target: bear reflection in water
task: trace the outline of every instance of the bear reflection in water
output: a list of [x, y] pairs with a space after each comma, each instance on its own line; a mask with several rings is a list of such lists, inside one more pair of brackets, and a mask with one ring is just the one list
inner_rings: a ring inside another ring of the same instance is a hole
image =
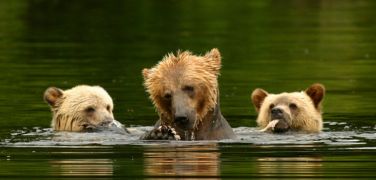
[[220, 175], [220, 164], [219, 160], [220, 158], [220, 154], [216, 143], [211, 145], [189, 146], [174, 147], [174, 148], [163, 146], [159, 148], [154, 146], [149, 149], [145, 149], [144, 156], [145, 167], [144, 168], [145, 174], [149, 176], [203, 176], [207, 176], [211, 177]]
[[278, 177], [289, 176], [295, 176], [314, 177], [320, 175], [323, 166], [321, 157], [264, 157], [262, 158], [257, 158], [256, 163], [257, 161], [257, 174], [264, 177], [268, 177], [278, 175]]
[[106, 177], [111, 176], [114, 174], [113, 165], [113, 161], [110, 159], [67, 159], [65, 160], [59, 160], [51, 161], [49, 162], [51, 166], [52, 170], [52, 175], [67, 176], [72, 176], [77, 177], [81, 176], [88, 177], [86, 176], [97, 177], [105, 176]]

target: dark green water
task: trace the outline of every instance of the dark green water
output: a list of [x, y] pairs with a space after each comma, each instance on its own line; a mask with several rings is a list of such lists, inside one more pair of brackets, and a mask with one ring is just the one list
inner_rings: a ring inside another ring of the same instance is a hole
[[[258, 0], [254, 1], [206, 0], [163, 1], [151, 0], [126, 1], [70, 0], [10, 0], [0, 2], [0, 178], [49, 178], [54, 179], [72, 177], [110, 179], [114, 177], [153, 178], [171, 177], [204, 178], [245, 178], [249, 177], [272, 178], [354, 178], [376, 178], [376, 93], [376, 1], [368, 0], [355, 1], [347, 0], [298, 1]], [[89, 135], [71, 134], [61, 134], [55, 137], [49, 128], [51, 117], [49, 109], [42, 99], [43, 91], [50, 86], [56, 86], [65, 89], [80, 84], [102, 85], [115, 100], [115, 118], [127, 126], [141, 126], [134, 129], [139, 130], [152, 125], [158, 117], [142, 86], [141, 69], [155, 65], [167, 52], [188, 49], [198, 54], [202, 54], [214, 47], [218, 47], [224, 57], [220, 84], [222, 112], [241, 139], [232, 141], [210, 142], [139, 142], [136, 135], [129, 136], [94, 134]], [[250, 101], [250, 94], [254, 88], [261, 87], [271, 92], [294, 91], [304, 89], [314, 82], [323, 83], [327, 89], [324, 105], [324, 132], [317, 135], [272, 135], [260, 133], [254, 129], [256, 116]]]

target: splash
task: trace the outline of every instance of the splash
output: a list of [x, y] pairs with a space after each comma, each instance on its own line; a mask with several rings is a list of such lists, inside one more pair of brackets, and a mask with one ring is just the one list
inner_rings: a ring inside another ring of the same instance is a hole
[[37, 127], [11, 131], [9, 138], [1, 140], [1, 146], [14, 146], [18, 147], [31, 146], [35, 147], [42, 146], [74, 146], [97, 145], [123, 145], [127, 144], [138, 145], [163, 144], [189, 144], [216, 143], [226, 143], [231, 144], [236, 143], [251, 144], [259, 146], [297, 146], [304, 145], [321, 146], [338, 147], [368, 149], [374, 149], [376, 141], [376, 130], [372, 127], [361, 127], [357, 128], [341, 122], [328, 122], [323, 132], [316, 134], [293, 133], [275, 134], [262, 132], [258, 129], [253, 127], [238, 127], [233, 129], [238, 139], [215, 141], [194, 141], [194, 134], [186, 131], [184, 139], [192, 141], [143, 141], [139, 140], [140, 136], [154, 127], [150, 126], [139, 126], [127, 128], [128, 133], [120, 133], [117, 131], [108, 131], [85, 133], [63, 132], [55, 132], [50, 128], [43, 128]]

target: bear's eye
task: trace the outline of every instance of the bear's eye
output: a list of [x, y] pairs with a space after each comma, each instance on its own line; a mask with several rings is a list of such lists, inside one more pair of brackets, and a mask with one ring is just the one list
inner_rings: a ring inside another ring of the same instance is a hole
[[295, 103], [291, 103], [290, 105], [289, 103], [289, 107], [292, 109], [297, 109], [297, 105]]
[[90, 113], [95, 112], [95, 108], [93, 107], [89, 107], [85, 109], [85, 112]]
[[272, 109], [276, 106], [274, 104], [270, 104], [269, 108]]
[[194, 87], [192, 86], [184, 86], [182, 90], [186, 92], [190, 93], [194, 91]]
[[166, 93], [164, 96], [164, 98], [168, 100], [171, 99], [172, 95], [170, 93]]
[[184, 86], [182, 89], [189, 97], [193, 98], [195, 93], [194, 91], [194, 87], [192, 86]]
[[106, 108], [108, 112], [109, 110], [109, 113], [111, 109], [110, 105], [107, 105]]

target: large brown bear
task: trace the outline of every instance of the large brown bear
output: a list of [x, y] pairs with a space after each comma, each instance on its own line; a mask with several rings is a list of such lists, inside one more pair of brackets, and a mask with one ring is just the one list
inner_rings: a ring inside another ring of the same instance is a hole
[[220, 110], [218, 84], [217, 78], [220, 72], [221, 64], [221, 55], [217, 49], [213, 49], [203, 56], [196, 56], [187, 51], [179, 52], [175, 55], [170, 53], [162, 59], [155, 67], [143, 70], [144, 84], [148, 93], [159, 114], [160, 118], [152, 131], [145, 134], [141, 139], [174, 139], [179, 140], [180, 138], [184, 140], [214, 140], [235, 138], [234, 132], [226, 120], [222, 115]]
[[313, 84], [307, 90], [300, 92], [285, 93], [277, 94], [270, 94], [264, 90], [259, 88], [254, 90], [251, 96], [253, 104], [258, 114], [257, 122], [259, 127], [263, 128], [262, 131], [283, 132], [290, 130], [294, 131], [311, 132], [316, 133], [321, 131], [323, 126], [321, 107], [321, 103], [325, 94], [325, 89], [323, 85], [319, 84]]
[[44, 100], [50, 105], [53, 116], [51, 125], [54, 130], [59, 131], [69, 131], [78, 132], [93, 131], [108, 126], [112, 123], [119, 124], [114, 118], [113, 113], [113, 103], [112, 99], [106, 91], [102, 87], [94, 86], [81, 85], [65, 91], [55, 87], [49, 87], [44, 94]]

